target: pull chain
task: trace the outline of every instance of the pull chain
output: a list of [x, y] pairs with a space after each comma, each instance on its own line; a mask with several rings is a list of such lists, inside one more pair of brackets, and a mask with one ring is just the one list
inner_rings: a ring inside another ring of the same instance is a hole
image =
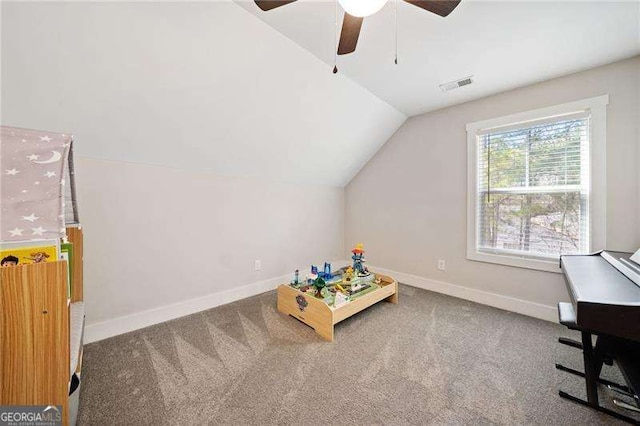
[[394, 16], [395, 36], [395, 55], [394, 62], [396, 66], [398, 63], [398, 31], [397, 16], [398, 0], [394, 0]]
[[337, 39], [338, 21], [338, 4], [337, 0], [335, 0], [334, 7], [334, 42], [333, 46], [334, 58], [334, 65], [333, 72], [335, 75], [338, 71], [337, 66]]

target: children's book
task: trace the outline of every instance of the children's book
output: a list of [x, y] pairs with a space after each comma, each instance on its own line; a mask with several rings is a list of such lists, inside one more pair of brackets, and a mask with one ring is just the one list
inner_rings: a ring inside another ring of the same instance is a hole
[[58, 261], [59, 246], [59, 242], [55, 240], [44, 240], [42, 241], [23, 243], [3, 243], [0, 247], [0, 267], [6, 267], [27, 264]]
[[71, 279], [73, 271], [73, 243], [61, 243], [61, 249], [60, 260], [67, 260], [68, 271], [67, 275], [68, 293], [68, 298], [71, 298], [72, 288], [72, 281]]

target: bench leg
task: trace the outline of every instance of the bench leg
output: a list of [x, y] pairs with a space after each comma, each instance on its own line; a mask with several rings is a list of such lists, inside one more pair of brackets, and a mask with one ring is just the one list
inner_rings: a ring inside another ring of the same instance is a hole
[[565, 337], [561, 337], [557, 339], [559, 343], [572, 347], [580, 349], [583, 349], [583, 345], [579, 342], [572, 339], [564, 338]]

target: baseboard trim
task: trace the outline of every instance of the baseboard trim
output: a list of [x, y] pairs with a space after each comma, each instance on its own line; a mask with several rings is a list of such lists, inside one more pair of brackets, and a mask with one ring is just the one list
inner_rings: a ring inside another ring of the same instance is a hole
[[552, 322], [557, 322], [557, 308], [554, 306], [550, 306], [515, 298], [466, 287], [441, 281], [426, 278], [378, 267], [371, 267], [371, 270], [387, 275], [391, 276], [401, 283], [414, 287], [428, 290], [490, 306], [509, 311]]
[[[100, 322], [89, 324], [85, 327], [84, 344], [94, 342], [209, 309], [263, 293], [275, 289], [278, 285], [291, 279], [291, 273], [225, 291], [218, 292], [168, 305]], [[432, 291], [548, 321], [557, 322], [557, 311], [555, 307], [497, 294], [436, 280], [417, 276], [384, 268], [371, 266], [370, 270], [391, 276], [401, 283], [414, 287]], [[348, 261], [337, 261], [332, 263], [336, 268], [346, 265]]]
[[[127, 315], [100, 322], [85, 325], [84, 340], [85, 344], [91, 343], [150, 326], [181, 317], [213, 308], [276, 289], [278, 285], [288, 282], [293, 278], [291, 273], [236, 288], [209, 294], [201, 297], [190, 299], [173, 304], [159, 307], [148, 310]], [[348, 265], [347, 261], [340, 260], [330, 262], [335, 269]], [[309, 267], [299, 268], [301, 277], [305, 276]]]
[[85, 344], [94, 342], [181, 317], [213, 308], [275, 289], [278, 285], [291, 279], [291, 273], [230, 290], [222, 291], [164, 306], [124, 316], [101, 322], [86, 325], [84, 339]]

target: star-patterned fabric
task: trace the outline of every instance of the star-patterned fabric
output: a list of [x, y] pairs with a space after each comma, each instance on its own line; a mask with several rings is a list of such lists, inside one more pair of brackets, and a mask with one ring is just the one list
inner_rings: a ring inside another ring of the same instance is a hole
[[72, 142], [72, 135], [30, 130], [0, 126], [0, 241], [29, 241], [61, 238], [65, 236], [65, 209], [64, 202], [65, 179]]

